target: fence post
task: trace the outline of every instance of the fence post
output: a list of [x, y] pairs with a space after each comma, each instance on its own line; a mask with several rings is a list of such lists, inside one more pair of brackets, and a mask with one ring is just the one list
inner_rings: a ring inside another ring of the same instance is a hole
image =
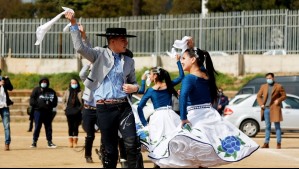
[[202, 49], [202, 44], [203, 30], [203, 13], [201, 13], [200, 16], [200, 22], [199, 37], [199, 46], [198, 44], [199, 49]]
[[4, 46], [5, 42], [5, 18], [3, 18], [2, 25], [2, 30], [1, 31], [2, 37], [1, 42], [2, 40], [2, 47], [1, 45], [2, 50], [1, 48], [2, 51], [1, 52], [1, 57], [4, 57], [4, 52], [5, 44]]
[[159, 15], [158, 30], [159, 34], [157, 35], [159, 36], [158, 41], [158, 52], [157, 50], [158, 54], [157, 56], [159, 56], [161, 55], [161, 44], [162, 30], [162, 14]]
[[285, 12], [285, 26], [284, 41], [284, 47], [287, 53], [288, 49], [288, 46], [287, 48], [288, 42], [287, 44], [288, 37], [287, 39], [288, 31], [288, 9], [286, 9]]
[[119, 28], [123, 27], [122, 26], [122, 17], [119, 17]]
[[241, 53], [243, 56], [244, 52], [244, 25], [245, 27], [244, 23], [245, 25], [244, 21], [245, 23], [244, 19], [245, 15], [245, 11], [242, 11], [241, 22]]
[[[42, 43], [41, 41], [39, 46], [40, 50], [40, 54], [39, 58], [42, 59]], [[43, 18], [41, 18], [40, 21], [40, 25], [44, 24], [43, 23]]]

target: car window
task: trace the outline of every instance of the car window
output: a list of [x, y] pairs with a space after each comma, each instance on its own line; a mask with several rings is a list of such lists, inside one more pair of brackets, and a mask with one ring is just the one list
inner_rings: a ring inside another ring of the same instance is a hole
[[260, 107], [260, 106], [257, 101], [257, 99], [256, 99], [253, 105], [253, 107]]
[[299, 109], [299, 99], [292, 97], [287, 97], [285, 101], [284, 101], [286, 105], [285, 104], [284, 108]]
[[254, 92], [253, 88], [243, 88], [240, 92], [240, 94], [254, 94]]
[[237, 100], [232, 103], [235, 105], [236, 105], [242, 102], [248, 98], [249, 97], [251, 96], [247, 96], [247, 97], [237, 99]]

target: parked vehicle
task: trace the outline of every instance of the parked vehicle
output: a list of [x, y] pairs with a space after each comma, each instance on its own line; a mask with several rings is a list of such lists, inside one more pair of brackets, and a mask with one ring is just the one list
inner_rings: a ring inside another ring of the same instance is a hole
[[[277, 76], [276, 78], [275, 76], [275, 81], [279, 83], [283, 86], [286, 91], [286, 93], [293, 94], [299, 96], [299, 76]], [[256, 78], [248, 82], [237, 94], [237, 95], [244, 94], [254, 94], [258, 93], [259, 90], [261, 85], [266, 83], [266, 79], [264, 77], [262, 78]]]
[[[265, 131], [265, 122], [261, 120], [261, 109], [257, 102], [256, 96], [258, 95], [254, 94], [242, 100], [239, 104], [229, 105], [225, 107], [224, 114], [224, 118], [229, 121], [237, 127], [243, 132], [250, 137], [254, 137], [261, 131]], [[283, 132], [292, 131], [299, 131], [299, 125], [298, 121], [299, 117], [299, 97], [291, 94], [287, 94], [287, 98], [282, 104], [282, 112], [284, 121], [280, 123]], [[274, 125], [271, 126], [274, 132]]]
[[[154, 112], [155, 111], [153, 105], [149, 100], [143, 109], [144, 115], [146, 120], [149, 121], [149, 118]], [[139, 102], [140, 102], [141, 98], [135, 95], [133, 95], [132, 102], [133, 105], [132, 106], [133, 111], [138, 112], [137, 110]]]
[[253, 94], [239, 94], [241, 95], [237, 95], [232, 98], [229, 102], [229, 105], [234, 105], [239, 103], [243, 101], [243, 99], [245, 99]]
[[287, 54], [286, 50], [282, 49], [278, 49], [274, 50], [270, 50], [262, 54], [265, 55], [286, 55]]
[[226, 53], [221, 51], [209, 51], [210, 56], [228, 56], [230, 55]]

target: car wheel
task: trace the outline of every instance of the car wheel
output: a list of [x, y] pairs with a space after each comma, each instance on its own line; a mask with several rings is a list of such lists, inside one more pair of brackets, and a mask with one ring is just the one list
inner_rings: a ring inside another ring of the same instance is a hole
[[243, 133], [250, 137], [254, 137], [258, 134], [259, 130], [259, 126], [257, 122], [253, 120], [246, 120], [241, 124], [240, 129]]

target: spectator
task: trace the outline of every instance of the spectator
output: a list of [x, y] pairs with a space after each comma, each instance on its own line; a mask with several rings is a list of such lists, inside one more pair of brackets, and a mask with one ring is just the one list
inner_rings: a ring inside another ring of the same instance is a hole
[[11, 138], [10, 125], [10, 115], [9, 106], [13, 104], [9, 97], [8, 90], [11, 91], [13, 90], [13, 87], [8, 76], [2, 77], [1, 75], [2, 71], [0, 68], [0, 114], [2, 119], [3, 127], [4, 125], [5, 139], [5, 151], [9, 151], [10, 149]]
[[227, 96], [224, 95], [223, 90], [222, 88], [219, 88], [218, 92], [217, 101], [214, 107], [219, 113], [221, 115], [223, 115], [224, 110], [226, 106], [227, 105], [229, 104], [229, 100]]
[[283, 121], [282, 112], [282, 103], [286, 98], [286, 94], [284, 89], [283, 86], [275, 82], [274, 75], [273, 73], [267, 73], [266, 76], [267, 84], [262, 85], [257, 95], [257, 100], [259, 104], [261, 107], [261, 118], [263, 122], [264, 120], [266, 125], [265, 134], [265, 140], [264, 144], [261, 148], [269, 148], [270, 137], [271, 131], [271, 123], [274, 122], [276, 131], [277, 143], [277, 149], [281, 149], [281, 133], [280, 122]]
[[52, 142], [52, 128], [53, 114], [53, 110], [57, 105], [57, 98], [56, 93], [53, 89], [49, 88], [50, 84], [49, 79], [47, 78], [42, 78], [39, 83], [39, 87], [37, 87], [33, 90], [31, 95], [30, 98], [30, 104], [34, 109], [34, 119], [35, 127], [33, 135], [33, 142], [31, 146], [31, 148], [36, 148], [37, 146], [37, 142], [39, 137], [42, 124], [44, 124], [46, 132], [46, 136], [48, 143], [48, 148], [54, 148], [58, 147]]
[[65, 114], [67, 117], [68, 126], [69, 138], [69, 146], [70, 148], [77, 147], [79, 130], [79, 127], [81, 123], [82, 118], [82, 114], [81, 112], [83, 107], [83, 103], [82, 98], [83, 95], [81, 91], [80, 85], [77, 79], [72, 79], [70, 83], [69, 88], [65, 93], [62, 102], [64, 106]]

